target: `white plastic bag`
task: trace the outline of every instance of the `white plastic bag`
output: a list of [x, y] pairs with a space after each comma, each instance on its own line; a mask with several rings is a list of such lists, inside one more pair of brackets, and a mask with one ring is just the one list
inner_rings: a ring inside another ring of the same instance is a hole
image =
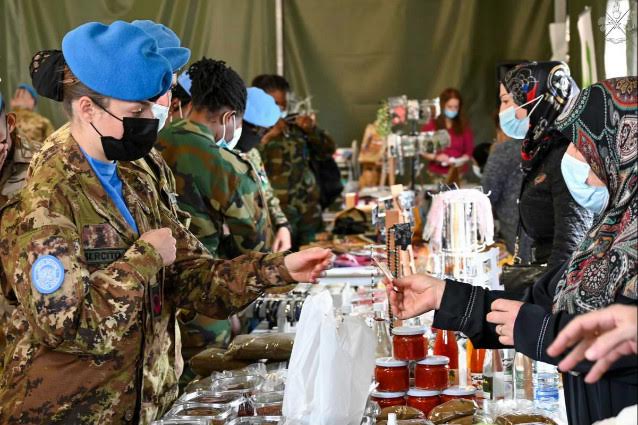
[[312, 425], [359, 425], [363, 416], [374, 368], [375, 342], [374, 334], [361, 317], [336, 317], [333, 311], [332, 298], [327, 290], [308, 298], [304, 304], [298, 327], [289, 367], [283, 407], [283, 412], [287, 425], [297, 424]]

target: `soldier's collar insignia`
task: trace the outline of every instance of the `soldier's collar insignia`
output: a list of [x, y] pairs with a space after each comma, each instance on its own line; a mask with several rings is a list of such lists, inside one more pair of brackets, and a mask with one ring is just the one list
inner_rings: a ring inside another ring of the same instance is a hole
[[45, 255], [43, 256], [39, 256], [32, 266], [31, 271], [31, 279], [34, 287], [42, 294], [50, 294], [56, 291], [61, 287], [64, 280], [65, 271], [62, 262], [56, 257], [49, 255]]

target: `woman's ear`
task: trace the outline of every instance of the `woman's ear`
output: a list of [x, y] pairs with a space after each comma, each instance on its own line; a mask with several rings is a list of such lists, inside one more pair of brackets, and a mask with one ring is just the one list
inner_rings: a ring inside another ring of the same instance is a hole
[[97, 112], [95, 103], [87, 96], [83, 96], [73, 102], [74, 116], [76, 116], [85, 122], [92, 122], [94, 119]]
[[7, 114], [7, 126], [8, 134], [10, 134], [15, 130], [16, 126], [16, 117], [15, 113], [11, 112]]

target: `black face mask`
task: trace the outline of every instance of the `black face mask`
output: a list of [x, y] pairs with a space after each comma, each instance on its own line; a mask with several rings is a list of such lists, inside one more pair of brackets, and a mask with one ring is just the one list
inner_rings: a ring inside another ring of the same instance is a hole
[[252, 128], [248, 128], [245, 124], [244, 129], [240, 138], [237, 144], [237, 148], [241, 151], [245, 153], [249, 151], [260, 143], [261, 138]]
[[106, 112], [123, 123], [124, 132], [121, 140], [110, 136], [103, 136], [91, 122], [91, 125], [100, 136], [105, 155], [109, 160], [132, 161], [140, 159], [149, 153], [153, 147], [157, 139], [159, 123], [158, 119], [141, 118], [125, 117], [121, 119], [114, 115], [96, 102], [94, 102]]

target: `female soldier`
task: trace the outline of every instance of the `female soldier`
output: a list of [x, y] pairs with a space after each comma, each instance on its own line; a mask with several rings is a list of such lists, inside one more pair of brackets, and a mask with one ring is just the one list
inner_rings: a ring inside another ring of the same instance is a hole
[[179, 223], [172, 176], [161, 158], [152, 148], [157, 136], [158, 120], [151, 118], [151, 102], [171, 88], [172, 66], [158, 51], [156, 41], [141, 29], [119, 20], [110, 25], [92, 22], [72, 30], [63, 38], [62, 51], [41, 52], [34, 57], [33, 69], [34, 83], [40, 93], [63, 102], [72, 123], [53, 134], [33, 161], [24, 192], [3, 208], [0, 232], [0, 257], [5, 276], [19, 302], [9, 325], [0, 392], [0, 423], [147, 423], [161, 415], [177, 396], [177, 380], [181, 370], [175, 359], [179, 344], [174, 327], [176, 306], [183, 306], [221, 319], [246, 306], [268, 288], [282, 286], [295, 281], [313, 281], [329, 262], [329, 252], [320, 249], [292, 255], [251, 253], [231, 261], [217, 260]]

